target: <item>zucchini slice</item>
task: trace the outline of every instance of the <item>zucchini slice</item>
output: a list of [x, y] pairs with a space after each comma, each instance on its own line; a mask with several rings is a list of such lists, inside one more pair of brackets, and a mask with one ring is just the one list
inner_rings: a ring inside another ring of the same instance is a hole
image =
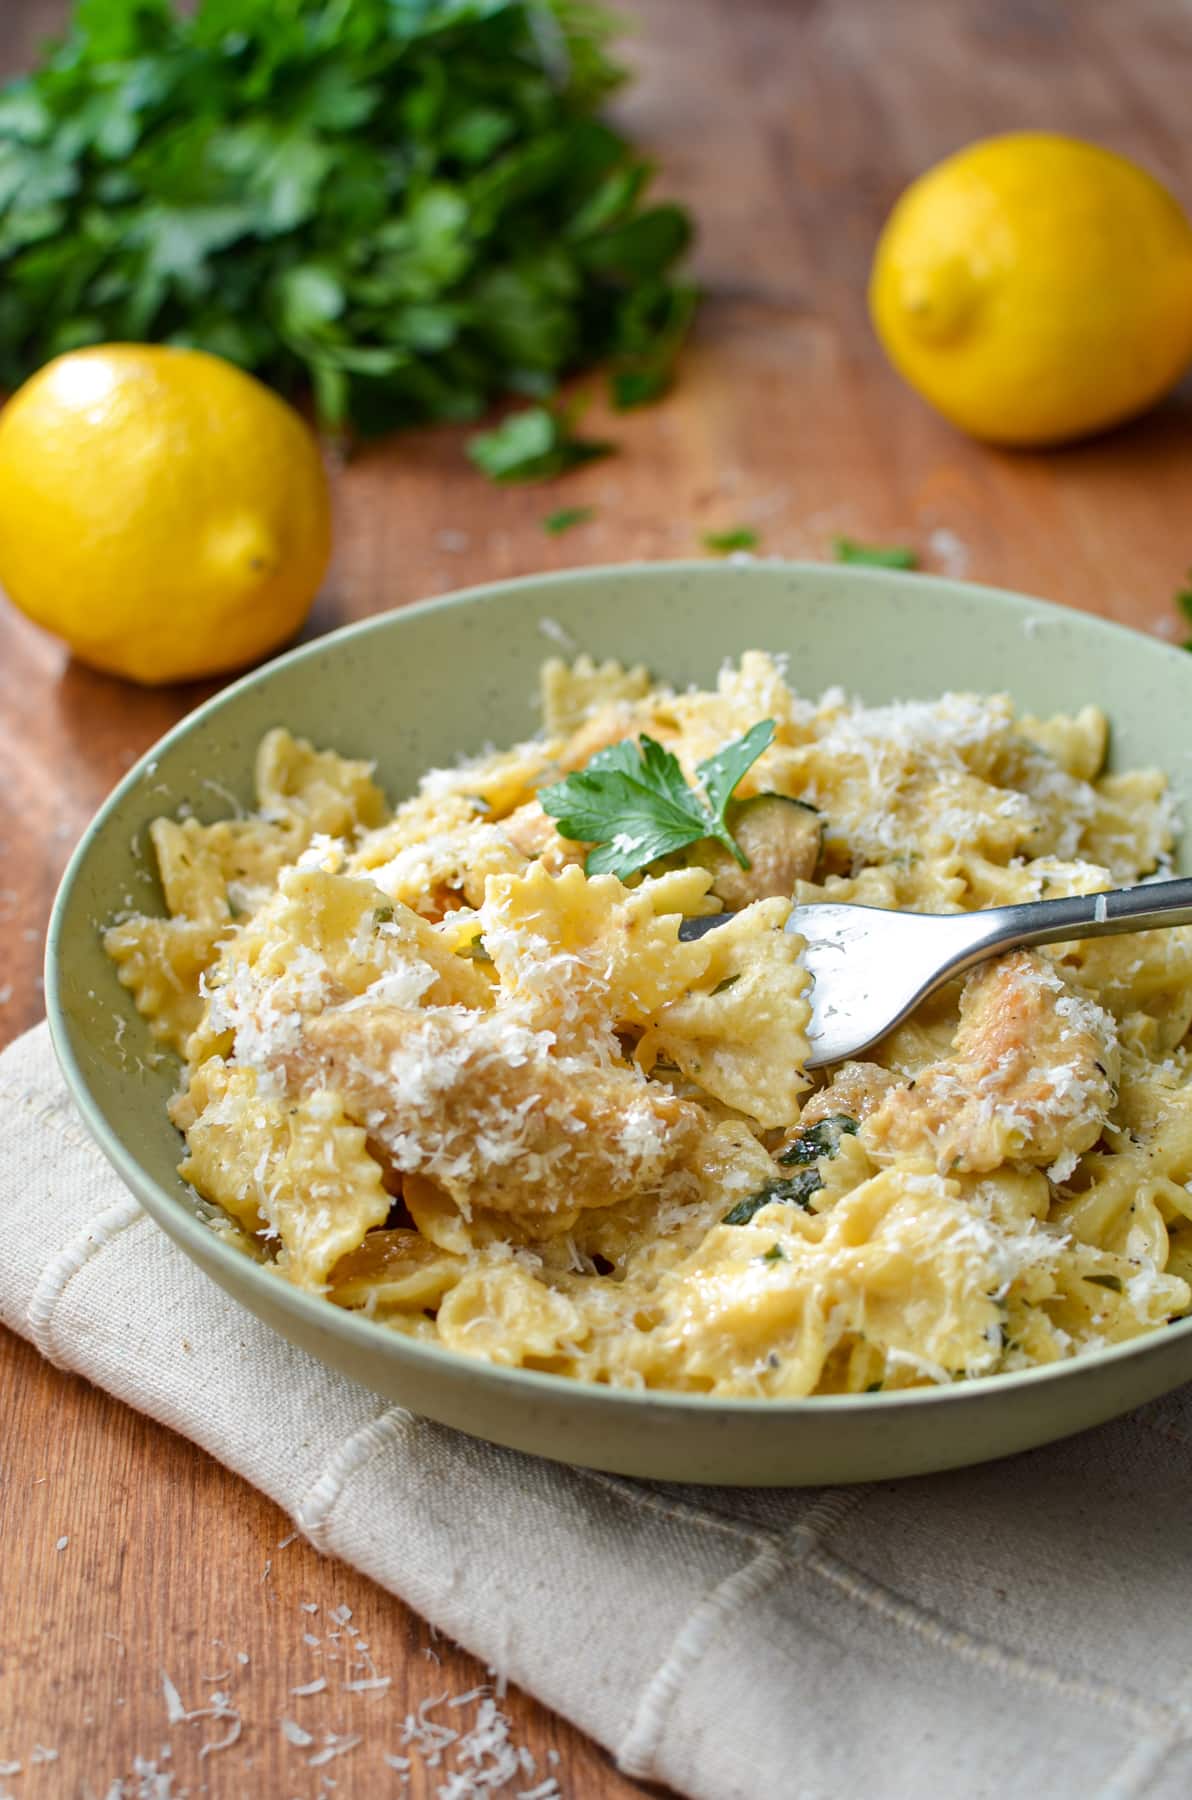
[[689, 859], [713, 874], [713, 892], [729, 911], [737, 911], [757, 900], [772, 897], [790, 898], [797, 881], [813, 878], [821, 854], [824, 830], [824, 815], [804, 801], [771, 793], [763, 793], [733, 804], [728, 810], [727, 825], [749, 861], [749, 869], [742, 869], [722, 846], [705, 840], [693, 848]]

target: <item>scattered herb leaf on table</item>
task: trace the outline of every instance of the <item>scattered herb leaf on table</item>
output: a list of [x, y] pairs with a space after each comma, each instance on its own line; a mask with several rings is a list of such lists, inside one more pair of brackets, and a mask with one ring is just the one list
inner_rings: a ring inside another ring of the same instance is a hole
[[475, 434], [468, 440], [467, 453], [474, 465], [496, 482], [543, 481], [611, 453], [614, 447], [610, 442], [580, 438], [572, 432], [569, 415], [558, 408], [535, 406], [513, 412], [495, 429]]
[[738, 526], [720, 531], [708, 531], [702, 534], [701, 542], [706, 550], [713, 554], [726, 555], [736, 552], [750, 551], [758, 546], [759, 534], [754, 528], [747, 526]]
[[839, 536], [833, 540], [833, 556], [837, 562], [881, 567], [899, 570], [911, 570], [917, 566], [917, 554], [913, 548], [902, 546], [879, 546], [867, 545], [850, 538]]
[[550, 535], [555, 536], [560, 535], [580, 525], [588, 522], [594, 517], [595, 509], [589, 505], [558, 509], [545, 517], [542, 522], [544, 530]]

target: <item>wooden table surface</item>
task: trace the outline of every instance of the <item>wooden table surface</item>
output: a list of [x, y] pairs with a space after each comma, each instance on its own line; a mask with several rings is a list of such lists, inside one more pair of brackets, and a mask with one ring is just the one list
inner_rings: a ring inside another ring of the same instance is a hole
[[[1085, 446], [1052, 455], [996, 453], [959, 439], [898, 383], [870, 336], [863, 298], [874, 234], [901, 185], [918, 170], [976, 135], [1041, 124], [1088, 135], [1145, 162], [1192, 207], [1192, 140], [1186, 127], [1192, 15], [1182, 0], [901, 0], [635, 0], [640, 29], [628, 52], [641, 77], [618, 109], [702, 224], [697, 266], [708, 297], [676, 391], [662, 406], [614, 422], [620, 456], [546, 488], [494, 490], [468, 469], [453, 431], [405, 436], [369, 450], [337, 475], [337, 553], [311, 631], [473, 582], [568, 564], [697, 553], [701, 530], [750, 523], [767, 553], [822, 557], [834, 533], [917, 545], [926, 567], [1051, 597], [1168, 636], [1178, 630], [1171, 600], [1192, 558], [1192, 395], [1188, 387], [1145, 421]], [[379, 1752], [396, 1749], [401, 1717], [425, 1698], [472, 1689], [486, 1671], [353, 1570], [318, 1558], [272, 1504], [181, 1440], [41, 1362], [22, 1341], [0, 1333], [0, 1760], [24, 1763], [0, 1788], [25, 1800], [169, 1793], [298, 1800], [325, 1794], [398, 1794]], [[140, 692], [71, 663], [59, 647], [5, 608], [0, 620], [0, 1019], [6, 1038], [41, 1016], [40, 945], [54, 888], [72, 843], [118, 776], [209, 687]], [[522, 1694], [505, 1699], [512, 1734], [569, 1800], [623, 1800], [645, 1791], [616, 1774], [606, 1754]], [[348, 1605], [389, 1692], [287, 1700], [332, 1654], [330, 1610]], [[2, 0], [0, 70], [19, 70], [65, 14], [64, 0]], [[192, 1706], [221, 1681], [244, 1720], [238, 1745], [200, 1761], [199, 1746], [225, 1729], [211, 1721], [168, 1726], [162, 1669]], [[316, 1772], [277, 1729], [286, 1710], [311, 1729], [363, 1732], [362, 1749]], [[562, 503], [595, 505], [596, 519], [555, 540], [540, 520]], [[444, 1771], [414, 1770], [408, 1793], [435, 1795]]]

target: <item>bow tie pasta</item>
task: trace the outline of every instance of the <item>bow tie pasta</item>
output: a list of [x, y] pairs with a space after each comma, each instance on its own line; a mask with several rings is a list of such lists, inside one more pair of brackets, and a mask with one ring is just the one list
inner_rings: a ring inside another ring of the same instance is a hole
[[[813, 702], [792, 692], [778, 659], [750, 651], [709, 690], [678, 693], [614, 662], [550, 662], [543, 671], [543, 732], [533, 740], [424, 776], [418, 792], [391, 809], [367, 764], [272, 730], [257, 753], [255, 804], [232, 819], [160, 818], [151, 827], [166, 915], [125, 917], [106, 931], [106, 947], [154, 1037], [182, 1060], [171, 1116], [186, 1144], [180, 1172], [210, 1206], [212, 1223], [286, 1279], [394, 1330], [479, 1358], [614, 1385], [776, 1398], [941, 1383], [1054, 1361], [1155, 1329], [1192, 1306], [1192, 928], [1008, 954], [933, 997], [862, 1062], [806, 1073], [809, 991], [790, 906], [822, 899], [939, 913], [1110, 888], [1161, 868], [1172, 841], [1161, 775], [1103, 772], [1107, 725], [1095, 707], [1068, 718], [1021, 718], [1004, 695], [866, 707], [835, 690]], [[612, 806], [603, 838], [580, 838], [572, 815], [598, 820]], [[729, 920], [700, 936], [684, 923], [727, 912]]]

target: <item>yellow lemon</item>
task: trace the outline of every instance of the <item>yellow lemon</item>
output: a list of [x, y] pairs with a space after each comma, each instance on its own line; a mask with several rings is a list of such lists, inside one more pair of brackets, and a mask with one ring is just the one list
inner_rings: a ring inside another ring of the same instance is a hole
[[983, 140], [947, 159], [914, 182], [899, 200], [879, 240], [869, 289], [873, 325], [893, 363], [910, 384], [955, 424], [978, 437], [1015, 446], [1063, 442], [1106, 427], [1144, 410], [1176, 382], [1192, 358], [1192, 226], [1172, 196], [1149, 174], [1116, 154], [1082, 141], [1050, 133], [1022, 132]]
[[303, 621], [326, 568], [330, 547], [329, 490], [315, 439], [296, 413], [260, 382], [219, 358], [194, 350], [115, 344], [65, 354], [35, 374], [0, 412], [0, 583], [27, 616], [64, 639], [82, 661], [149, 685], [193, 678], [245, 665], [284, 642]]

